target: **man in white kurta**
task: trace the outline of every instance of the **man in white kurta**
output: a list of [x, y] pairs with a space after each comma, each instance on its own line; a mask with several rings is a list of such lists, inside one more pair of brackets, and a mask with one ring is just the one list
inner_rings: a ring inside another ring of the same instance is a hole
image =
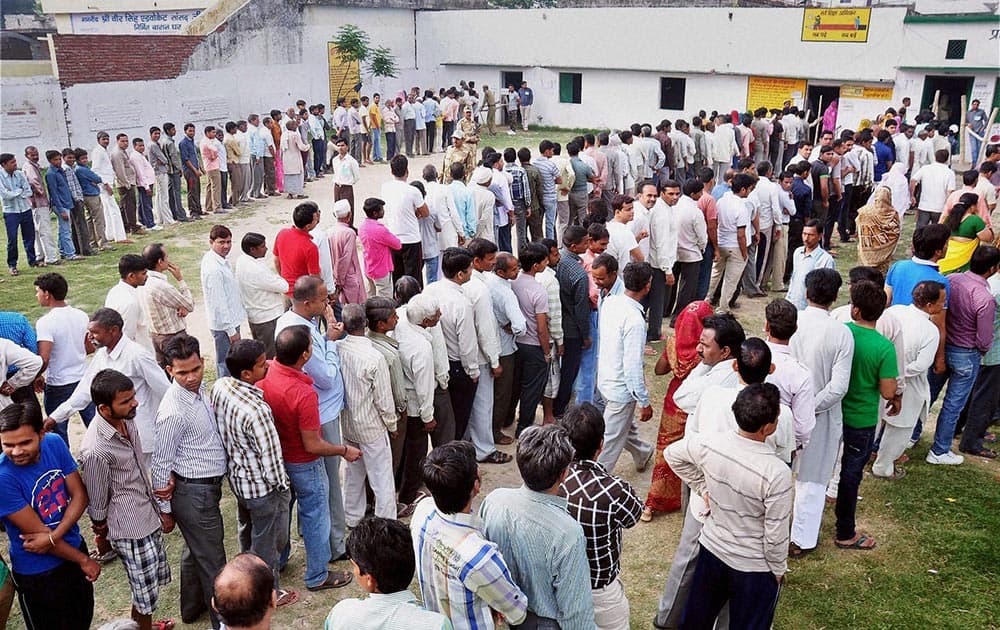
[[904, 368], [900, 373], [905, 379], [900, 411], [896, 416], [883, 415], [881, 419], [883, 423], [878, 455], [872, 469], [873, 475], [880, 477], [898, 478], [894, 464], [909, 445], [913, 428], [918, 420], [926, 421], [930, 402], [930, 392], [927, 374], [933, 363], [939, 340], [939, 330], [930, 318], [944, 309], [946, 294], [942, 285], [938, 286], [939, 293], [933, 301], [929, 300], [928, 291], [933, 295], [932, 287], [923, 287], [922, 285], [938, 284], [930, 281], [917, 284], [914, 293], [920, 296], [915, 298], [913, 304], [891, 306], [884, 314], [892, 314], [906, 332], [904, 338]]
[[841, 281], [837, 272], [831, 269], [816, 269], [806, 277], [807, 308], [798, 313], [798, 332], [792, 336], [790, 343], [792, 355], [811, 370], [815, 390], [816, 422], [809, 441], [796, 459], [797, 476], [791, 542], [801, 549], [811, 550], [816, 547], [825, 503], [825, 489], [832, 475], [842, 435], [843, 425], [841, 401], [849, 386], [854, 347], [853, 337], [847, 326], [830, 317], [829, 307], [835, 302]]

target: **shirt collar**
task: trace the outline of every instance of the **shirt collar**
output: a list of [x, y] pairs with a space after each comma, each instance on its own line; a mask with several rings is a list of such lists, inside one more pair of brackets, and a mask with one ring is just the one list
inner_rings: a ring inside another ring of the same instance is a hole
[[911, 261], [916, 264], [932, 267], [936, 270], [938, 269], [938, 263], [926, 259], [920, 258], [916, 256], [912, 256]]
[[377, 342], [386, 343], [393, 347], [398, 349], [399, 344], [396, 340], [390, 337], [383, 333], [368, 331], [367, 336], [373, 341]]
[[567, 507], [567, 502], [565, 498], [558, 496], [540, 492], [529, 489], [526, 485], [523, 485], [516, 491], [530, 500], [550, 505], [559, 509], [565, 511]]
[[592, 470], [599, 473], [608, 474], [606, 469], [603, 465], [596, 461], [587, 459], [578, 460], [572, 464], [577, 470]]
[[369, 593], [369, 599], [375, 602], [390, 604], [415, 603], [416, 601], [415, 597], [409, 589], [405, 589], [394, 593]]
[[175, 380], [171, 383], [170, 388], [174, 390], [176, 396], [181, 400], [189, 404], [196, 402], [201, 402], [205, 400], [205, 386], [203, 381], [200, 385], [198, 392], [192, 392], [182, 386]]
[[760, 442], [744, 437], [737, 432], [733, 432], [732, 437], [743, 449], [759, 453], [768, 454], [775, 454], [776, 452], [773, 446], [765, 442]]
[[268, 362], [268, 370], [269, 374], [274, 373], [283, 378], [288, 378], [297, 380], [312, 386], [313, 379], [300, 370], [281, 364], [276, 360], [272, 360]]
[[768, 341], [766, 342], [772, 353], [772, 355], [777, 354], [786, 355], [791, 356], [791, 351], [789, 344], [780, 344]]

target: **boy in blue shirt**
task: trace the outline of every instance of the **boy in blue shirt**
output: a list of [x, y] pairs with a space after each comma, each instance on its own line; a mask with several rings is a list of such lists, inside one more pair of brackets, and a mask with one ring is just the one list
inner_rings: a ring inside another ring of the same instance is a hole
[[60, 256], [69, 260], [77, 260], [83, 258], [78, 256], [72, 240], [71, 213], [74, 207], [74, 203], [67, 179], [62, 167], [62, 156], [60, 152], [55, 150], [50, 150], [45, 153], [50, 166], [46, 171], [44, 177], [49, 196], [50, 206], [58, 220], [58, 235]]
[[42, 434], [42, 417], [36, 408], [20, 404], [13, 404], [0, 411], [0, 443], [4, 449], [0, 461], [0, 517], [8, 533], [11, 568], [27, 630], [85, 630], [90, 627], [94, 607], [93, 584], [101, 572], [101, 566], [89, 556], [77, 523], [88, 504], [87, 495], [75, 461], [63, 440], [54, 434]]

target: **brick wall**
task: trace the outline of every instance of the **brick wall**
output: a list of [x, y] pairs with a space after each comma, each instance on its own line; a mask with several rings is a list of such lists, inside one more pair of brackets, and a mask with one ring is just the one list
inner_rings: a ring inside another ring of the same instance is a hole
[[53, 34], [53, 38], [60, 83], [64, 88], [75, 84], [166, 79], [176, 77], [182, 73], [191, 54], [203, 40], [203, 36], [157, 35], [81, 35]]

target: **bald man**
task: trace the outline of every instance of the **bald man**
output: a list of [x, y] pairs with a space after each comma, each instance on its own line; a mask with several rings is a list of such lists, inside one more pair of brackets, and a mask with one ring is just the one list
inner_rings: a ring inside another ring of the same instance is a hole
[[257, 556], [250, 553], [242, 553], [232, 558], [219, 573], [215, 580], [212, 601], [213, 608], [228, 630], [269, 630], [276, 603], [273, 574], [267, 564]]

